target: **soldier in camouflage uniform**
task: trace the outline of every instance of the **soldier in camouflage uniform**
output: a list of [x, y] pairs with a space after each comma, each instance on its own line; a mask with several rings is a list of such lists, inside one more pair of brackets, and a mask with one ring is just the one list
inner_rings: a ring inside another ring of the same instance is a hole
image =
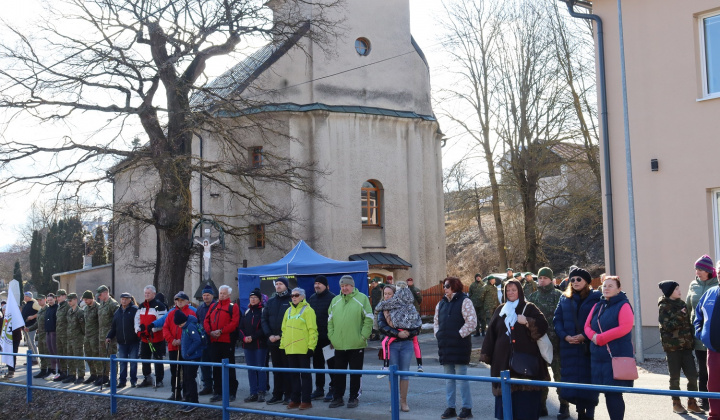
[[[86, 357], [100, 357], [99, 350], [100, 346], [98, 310], [100, 305], [95, 301], [93, 293], [88, 289], [83, 293], [82, 298], [86, 304], [84, 311], [85, 319], [85, 325], [84, 348]], [[88, 361], [90, 372], [90, 376], [82, 383], [87, 384], [93, 383], [102, 376], [102, 362], [98, 361]]]
[[[30, 331], [36, 331], [36, 336], [38, 343], [38, 350], [39, 354], [48, 355], [46, 340], [45, 321], [45, 313], [47, 309], [45, 295], [39, 294], [37, 298], [37, 301], [41, 308], [38, 312], [37, 322], [27, 329]], [[50, 375], [51, 372], [50, 367], [50, 358], [40, 358], [40, 371], [32, 377], [37, 378], [44, 378]]]
[[521, 281], [522, 286], [523, 290], [525, 296], [529, 296], [534, 293], [538, 290], [538, 285], [533, 279], [533, 273], [529, 272], [524, 273], [524, 277]]
[[479, 322], [483, 322], [487, 325], [489, 324], [495, 310], [500, 304], [498, 295], [498, 291], [496, 283], [497, 282], [497, 278], [491, 275], [483, 279], [486, 283], [481, 293], [481, 297], [483, 308], [483, 313], [477, 315], [480, 317]]
[[482, 290], [484, 289], [485, 283], [483, 282], [481, 274], [477, 273], [474, 278], [474, 282], [470, 285], [468, 295], [475, 309], [478, 320], [474, 336], [476, 337], [481, 335], [485, 336], [485, 324], [483, 314], [484, 313], [482, 296]]
[[[67, 329], [67, 314], [69, 310], [69, 306], [67, 300], [67, 292], [63, 289], [59, 289], [57, 292], [57, 301], [58, 308], [56, 314], [56, 338], [57, 354], [61, 356], [68, 356]], [[58, 373], [53, 379], [54, 382], [60, 382], [67, 378], [69, 368], [68, 367], [68, 359], [58, 359]]]
[[[535, 304], [541, 311], [548, 322], [548, 327], [547, 334], [553, 346], [553, 359], [550, 367], [553, 372], [553, 377], [555, 382], [561, 382], [560, 369], [559, 340], [555, 332], [553, 322], [554, 314], [560, 300], [562, 293], [554, 287], [553, 280], [553, 271], [548, 267], [543, 267], [538, 272], [538, 281], [537, 291], [528, 296], [527, 300]], [[569, 403], [561, 398], [560, 401], [560, 412], [557, 417], [559, 419], [566, 419], [570, 417], [569, 410]], [[541, 400], [542, 401], [540, 418], [548, 415], [546, 404], [548, 393], [548, 388], [543, 388]], [[556, 389], [559, 396], [559, 389]], [[535, 283], [531, 279], [530, 282]]]
[[[107, 286], [102, 285], [96, 289], [100, 303], [98, 311], [98, 318], [99, 330], [98, 337], [100, 348], [100, 357], [108, 357], [112, 354], [117, 354], [117, 343], [116, 339], [111, 340], [110, 344], [106, 347], [105, 339], [110, 331], [115, 311], [119, 308], [118, 302], [109, 295], [109, 290]], [[102, 362], [104, 365], [104, 374], [93, 383], [98, 386], [104, 383], [109, 383], [110, 366], [109, 362]]]
[[76, 293], [70, 293], [68, 296], [69, 309], [67, 313], [67, 332], [68, 356], [74, 356], [80, 359], [68, 360], [69, 372], [67, 376], [62, 382], [66, 383], [83, 384], [85, 373], [85, 362], [83, 358], [84, 324], [85, 319], [84, 312], [78, 305], [78, 297]]
[[[663, 349], [666, 353], [666, 357], [670, 379], [670, 390], [680, 390], [680, 374], [682, 370], [688, 380], [687, 391], [698, 391], [698, 373], [693, 355], [693, 350], [695, 345], [694, 336], [694, 328], [690, 321], [690, 315], [682, 298], [678, 282], [668, 280], [659, 283], [659, 287], [663, 293], [658, 302], [659, 316], [659, 325]], [[704, 413], [698, 405], [695, 398], [688, 398], [687, 411], [683, 407], [679, 397], [672, 397], [674, 413], [683, 414], [689, 411], [696, 414]]]

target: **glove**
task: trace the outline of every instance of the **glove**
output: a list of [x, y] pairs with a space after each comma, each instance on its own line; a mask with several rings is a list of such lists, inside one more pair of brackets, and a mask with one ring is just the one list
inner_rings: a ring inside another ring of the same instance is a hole
[[313, 357], [314, 351], [312, 349], [308, 349], [307, 354], [309, 357]]
[[141, 324], [139, 328], [140, 333], [141, 332], [144, 332], [146, 330], [146, 326], [143, 324]]

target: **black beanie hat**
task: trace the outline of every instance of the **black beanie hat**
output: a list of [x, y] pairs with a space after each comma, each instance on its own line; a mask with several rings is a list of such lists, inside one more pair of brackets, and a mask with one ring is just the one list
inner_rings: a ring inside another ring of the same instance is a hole
[[188, 316], [184, 314], [181, 310], [177, 309], [174, 312], [174, 322], [176, 325], [180, 325], [188, 321]]
[[263, 298], [261, 291], [259, 288], [255, 288], [249, 295], [250, 297], [254, 296], [258, 298], [261, 302]]
[[670, 296], [679, 285], [677, 282], [670, 280], [661, 281], [658, 285], [661, 290], [666, 298], [669, 298]]
[[577, 267], [573, 266], [568, 276], [568, 278], [576, 277], [577, 276], [583, 278], [586, 282], [590, 283], [592, 280], [591, 276], [589, 272], [582, 268]]
[[316, 275], [315, 282], [316, 282], [320, 283], [327, 287], [328, 286], [328, 282], [327, 278], [323, 275], [318, 275], [317, 277]]
[[280, 277], [276, 279], [275, 278], [274, 283], [281, 282], [289, 289], [289, 282], [287, 278], [285, 277]]

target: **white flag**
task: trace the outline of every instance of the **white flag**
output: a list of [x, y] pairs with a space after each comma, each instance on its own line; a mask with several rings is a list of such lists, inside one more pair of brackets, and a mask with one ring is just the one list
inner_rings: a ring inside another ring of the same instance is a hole
[[[18, 304], [13, 293], [9, 293], [6, 306], [5, 307], [4, 319], [2, 328], [2, 332], [0, 336], [0, 345], [4, 352], [12, 353], [13, 347], [12, 332], [17, 329], [25, 326], [25, 324]], [[2, 355], [1, 361], [9, 366], [14, 367], [14, 360], [12, 355]]]

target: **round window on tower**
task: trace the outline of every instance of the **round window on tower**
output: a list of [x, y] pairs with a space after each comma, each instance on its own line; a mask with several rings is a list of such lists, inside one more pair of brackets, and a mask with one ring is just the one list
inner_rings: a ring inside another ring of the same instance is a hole
[[366, 56], [369, 55], [371, 49], [370, 42], [368, 39], [364, 38], [358, 38], [355, 42], [355, 48], [358, 54], [362, 56]]

